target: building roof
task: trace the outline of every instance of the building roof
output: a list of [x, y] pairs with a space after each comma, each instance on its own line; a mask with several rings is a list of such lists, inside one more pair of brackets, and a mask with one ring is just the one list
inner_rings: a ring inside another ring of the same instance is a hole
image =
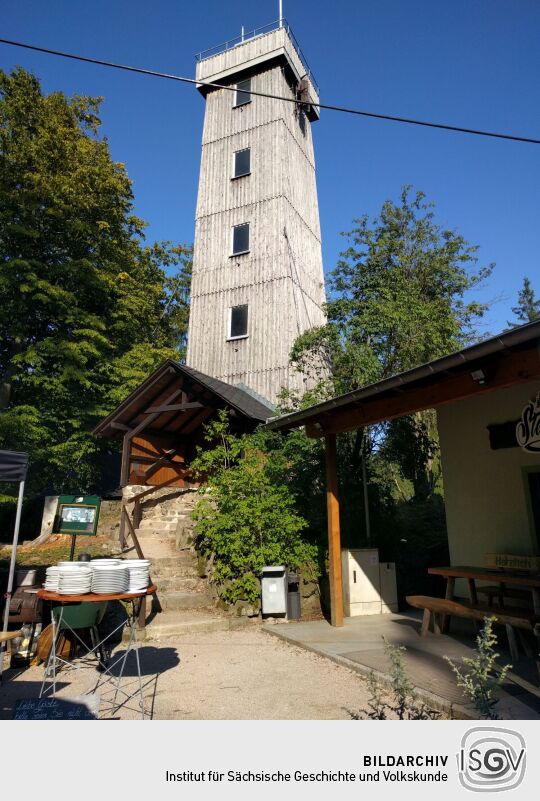
[[152, 421], [152, 429], [169, 433], [189, 433], [204, 421], [206, 411], [226, 406], [230, 407], [238, 414], [250, 421], [259, 422], [265, 421], [273, 412], [272, 406], [244, 389], [226, 383], [173, 360], [168, 359], [143, 382], [114, 410], [97, 425], [93, 431], [95, 435], [108, 437], [115, 436], [120, 432], [134, 427], [143, 420], [149, 409], [166, 403], [173, 393], [185, 392], [192, 399], [197, 398], [202, 405], [180, 413], [172, 411], [164, 412]]
[[302, 426], [315, 427], [319, 433], [312, 429], [311, 434], [321, 436], [326, 432], [334, 433], [350, 430], [424, 409], [431, 408], [519, 383], [540, 379], [540, 320], [509, 330], [473, 345], [410, 370], [344, 394], [306, 409], [267, 420], [269, 429], [285, 430]]
[[176, 363], [179, 368], [187, 374], [191, 375], [195, 380], [199, 382], [246, 416], [259, 421], [265, 421], [274, 409], [271, 403], [258, 394], [246, 387], [236, 386], [212, 377], [206, 375], [192, 368]]

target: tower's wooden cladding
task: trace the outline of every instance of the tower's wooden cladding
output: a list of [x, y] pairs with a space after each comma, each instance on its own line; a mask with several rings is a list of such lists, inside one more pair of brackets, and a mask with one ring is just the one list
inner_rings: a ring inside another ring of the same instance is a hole
[[[295, 104], [251, 95], [251, 102], [234, 108], [235, 93], [227, 90], [199, 87], [206, 97], [206, 104], [196, 221], [190, 325], [187, 364], [231, 384], [242, 383], [274, 402], [281, 388], [303, 389], [302, 377], [289, 366], [289, 354], [295, 338], [305, 330], [325, 323], [322, 307], [325, 298], [311, 121], [318, 117], [318, 111], [299, 112]], [[306, 73], [285, 29], [280, 28], [197, 63], [197, 80], [233, 85], [250, 76], [252, 91], [294, 98], [298, 82]], [[229, 308], [248, 304], [247, 338], [229, 340]], [[232, 257], [232, 226], [250, 223], [250, 252]], [[251, 148], [251, 174], [232, 180], [234, 152]], [[310, 80], [306, 87], [313, 101], [319, 98]]]

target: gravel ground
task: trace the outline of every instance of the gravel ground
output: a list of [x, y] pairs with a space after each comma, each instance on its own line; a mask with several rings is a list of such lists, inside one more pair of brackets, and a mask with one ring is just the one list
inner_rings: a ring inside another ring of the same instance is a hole
[[[140, 651], [147, 711], [153, 710], [153, 719], [350, 719], [349, 710], [356, 711], [366, 707], [368, 694], [365, 680], [355, 673], [324, 658], [287, 644], [263, 632], [256, 625], [237, 630], [222, 632], [200, 633], [177, 640], [167, 640], [143, 644]], [[16, 677], [10, 670], [8, 681], [0, 687], [0, 717], [10, 718], [14, 698], [37, 696], [43, 676], [43, 665], [26, 670]], [[93, 689], [98, 673], [92, 668], [64, 674], [64, 685], [58, 693], [59, 697], [72, 697]], [[136, 705], [132, 700], [118, 712], [116, 718], [137, 718]], [[102, 699], [100, 716], [106, 717], [110, 694], [106, 688], [99, 691]], [[134, 663], [128, 660], [129, 682], [135, 688]]]

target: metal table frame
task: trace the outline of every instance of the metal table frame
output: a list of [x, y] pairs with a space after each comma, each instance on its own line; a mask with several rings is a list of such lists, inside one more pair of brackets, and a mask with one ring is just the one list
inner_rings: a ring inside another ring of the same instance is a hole
[[[52, 614], [53, 635], [51, 649], [45, 665], [44, 676], [39, 696], [40, 698], [52, 691], [52, 697], [56, 696], [57, 670], [57, 663], [77, 670], [79, 666], [60, 656], [56, 652], [59, 638], [63, 632], [69, 631], [85, 651], [83, 658], [93, 656], [101, 673], [93, 692], [110, 679], [115, 685], [111, 714], [115, 713], [129, 700], [138, 695], [141, 718], [145, 719], [143, 688], [139, 654], [140, 643], [137, 638], [138, 617], [140, 604], [145, 597], [156, 592], [156, 585], [150, 585], [144, 593], [132, 594], [115, 594], [101, 595], [93, 594], [70, 596], [40, 590], [38, 594], [41, 599], [56, 603], [62, 607], [58, 619]], [[112, 631], [97, 642], [93, 632], [90, 628], [91, 647], [80, 637], [76, 630], [63, 621], [63, 607], [72, 603], [99, 603], [112, 600], [119, 600], [129, 603], [131, 614]], [[125, 648], [125, 652], [110, 662], [105, 662], [103, 655], [103, 646], [112, 636], [126, 625], [130, 627], [130, 636]], [[128, 655], [133, 650], [137, 667], [138, 689], [134, 692], [127, 692], [121, 686]], [[116, 677], [112, 671], [120, 663], [120, 673]], [[117, 706], [117, 699], [119, 693], [126, 697]]]

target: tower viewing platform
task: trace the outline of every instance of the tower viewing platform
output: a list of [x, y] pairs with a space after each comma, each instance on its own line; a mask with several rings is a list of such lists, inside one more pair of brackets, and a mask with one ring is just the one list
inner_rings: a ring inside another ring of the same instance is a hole
[[[229, 85], [264, 68], [268, 68], [275, 64], [281, 64], [287, 71], [291, 80], [298, 85], [305, 79], [306, 83], [303, 93], [303, 99], [309, 103], [317, 104], [319, 100], [319, 90], [315, 79], [292, 31], [286, 20], [278, 20], [256, 29], [201, 52], [196, 55], [196, 81]], [[306, 106], [306, 114], [311, 121], [318, 119], [321, 114], [317, 105]], [[204, 95], [213, 90], [202, 83], [198, 83], [197, 88]]]

